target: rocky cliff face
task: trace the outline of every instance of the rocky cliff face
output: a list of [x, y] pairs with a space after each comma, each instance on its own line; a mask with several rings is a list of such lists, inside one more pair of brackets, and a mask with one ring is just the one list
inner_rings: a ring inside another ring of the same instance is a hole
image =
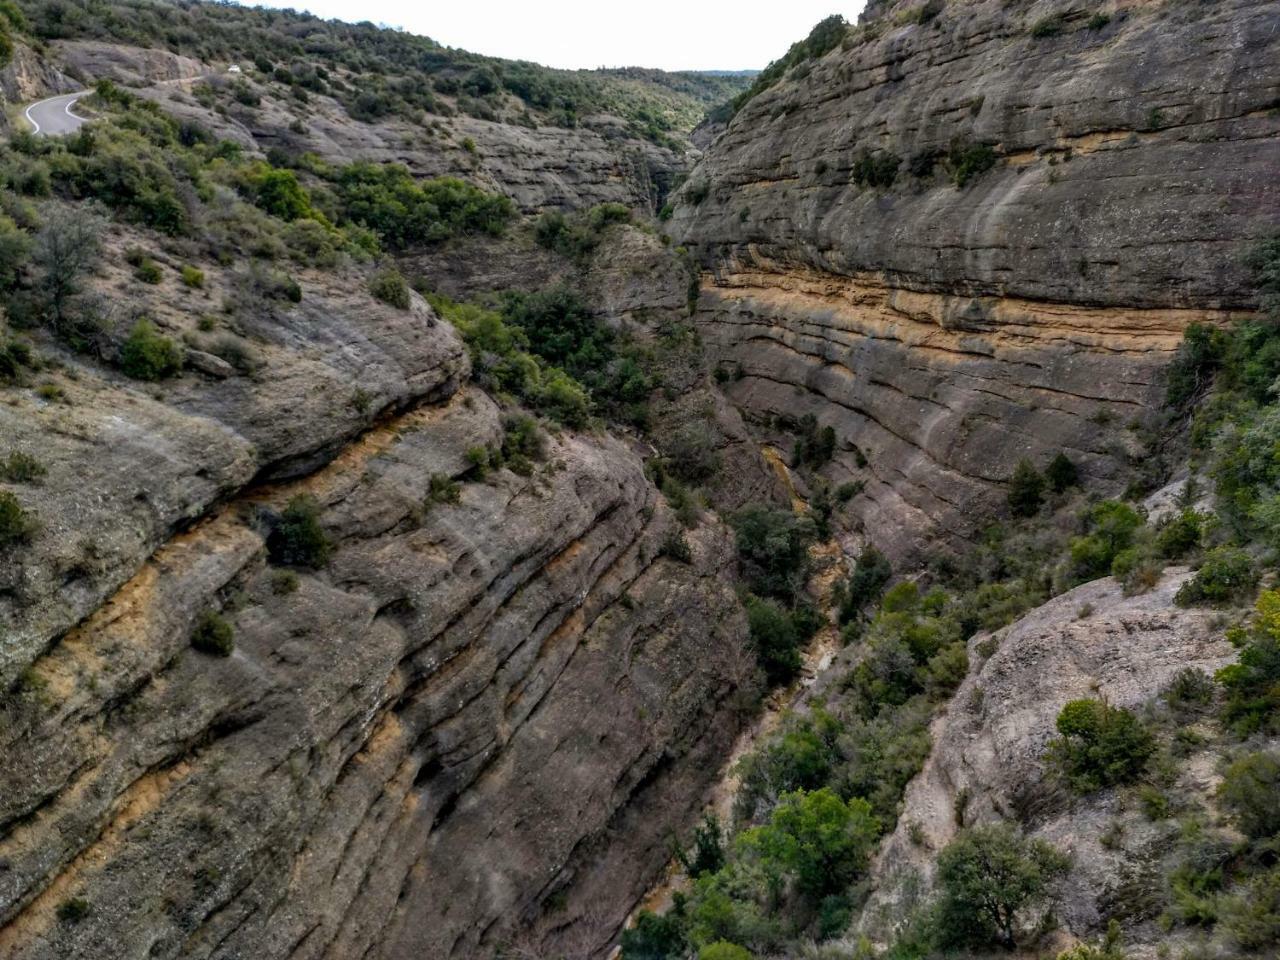
[[950, 3], [931, 21], [900, 5], [880, 12], [840, 47], [747, 102], [692, 175], [676, 210], [674, 232], [695, 250], [704, 268], [699, 324], [713, 353], [743, 374], [726, 391], [754, 419], [811, 413], [836, 429], [843, 450], [831, 476], [857, 476], [865, 455], [867, 488], [853, 508], [895, 556], [916, 555], [935, 531], [959, 546], [997, 502], [1015, 461], [1065, 450], [1104, 489], [1127, 461], [1146, 454], [1135, 429], [1161, 397], [1160, 374], [1187, 323], [1218, 321], [1253, 306], [1241, 265], [1242, 255], [1280, 219], [1280, 188], [1274, 175], [1280, 121], [1275, 64], [1280, 55], [1275, 4], [1234, 0], [1216, 5], [1121, 3], [1104, 23], [1072, 3]]
[[[0, 814], [0, 954], [7, 957], [118, 956], [482, 956], [512, 936], [601, 947], [668, 855], [668, 834], [687, 820], [736, 729], [727, 698], [752, 677], [740, 607], [723, 572], [732, 565], [726, 529], [709, 521], [691, 535], [691, 565], [658, 556], [671, 516], [632, 452], [614, 439], [566, 434], [552, 441], [547, 461], [528, 478], [504, 470], [463, 486], [459, 503], [432, 503], [432, 476], [465, 477], [470, 448], [501, 440], [501, 412], [485, 394], [463, 387], [469, 364], [457, 336], [420, 301], [402, 313], [376, 303], [335, 275], [315, 275], [304, 302], [239, 328], [257, 372], [238, 371], [206, 354], [195, 369], [150, 392], [69, 354], [46, 377], [62, 394], [7, 388], [0, 429], [18, 451], [39, 452], [49, 474], [21, 497], [42, 523], [33, 543], [4, 566], [3, 807]], [[324, 569], [290, 577], [265, 562], [265, 520], [299, 492], [316, 498], [334, 554]], [[236, 652], [224, 660], [191, 649], [192, 625], [205, 610], [218, 610], [236, 630]], [[158, 290], [146, 306], [161, 328], [196, 343], [195, 309]], [[209, 295], [242, 281], [213, 272]], [[65, 904], [83, 903], [88, 913], [69, 923]]]

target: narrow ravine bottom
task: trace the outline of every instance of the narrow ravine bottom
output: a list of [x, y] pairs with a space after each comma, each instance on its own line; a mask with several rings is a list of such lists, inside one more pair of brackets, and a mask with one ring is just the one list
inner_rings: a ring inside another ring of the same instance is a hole
[[[825, 623], [815, 634], [803, 652], [799, 676], [790, 685], [772, 690], [765, 699], [757, 716], [739, 735], [724, 762], [719, 776], [706, 799], [703, 813], [712, 814], [723, 824], [731, 823], [734, 803], [740, 787], [739, 762], [776, 732], [789, 712], [805, 701], [812, 688], [830, 666], [841, 648], [840, 633], [835, 616], [833, 595], [846, 570], [841, 544], [834, 538], [811, 546], [810, 552], [815, 572], [808, 584], [808, 591], [825, 617]], [[675, 893], [690, 890], [691, 883], [677, 857], [673, 856], [658, 879], [629, 915], [625, 926], [632, 927], [642, 911], [662, 913], [671, 908]], [[783, 456], [776, 448], [766, 445], [761, 448], [765, 459], [776, 472], [790, 496], [793, 508], [798, 512], [807, 512], [808, 504], [797, 490]], [[621, 948], [616, 946], [610, 955], [611, 959], [621, 957]]]

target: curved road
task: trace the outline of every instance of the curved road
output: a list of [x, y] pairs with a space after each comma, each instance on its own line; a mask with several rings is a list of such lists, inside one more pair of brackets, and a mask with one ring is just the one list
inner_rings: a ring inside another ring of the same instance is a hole
[[88, 119], [73, 113], [73, 105], [90, 92], [86, 90], [80, 92], [55, 96], [32, 104], [25, 109], [25, 116], [32, 125], [34, 133], [41, 135], [61, 135], [75, 132]]

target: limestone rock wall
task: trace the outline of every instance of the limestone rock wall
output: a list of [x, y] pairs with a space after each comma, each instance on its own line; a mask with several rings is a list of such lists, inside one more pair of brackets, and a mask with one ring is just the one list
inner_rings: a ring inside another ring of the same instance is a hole
[[[1188, 322], [1217, 322], [1254, 307], [1243, 260], [1251, 245], [1280, 225], [1279, 11], [1269, 2], [1238, 0], [1207, 6], [1183, 2], [1107, 4], [1108, 23], [1090, 26], [1091, 7], [1048, 1], [1014, 6], [983, 0], [951, 3], [923, 25], [885, 10], [825, 57], [798, 70], [745, 105], [689, 178], [672, 232], [695, 251], [704, 269], [699, 319], [711, 347], [746, 375], [730, 387], [731, 396], [755, 419], [810, 412], [835, 427], [844, 448], [834, 472], [853, 471], [855, 445], [869, 460], [868, 492], [853, 507], [895, 556], [917, 554], [937, 531], [958, 546], [999, 503], [1003, 481], [1022, 455], [1041, 461], [1063, 448], [1102, 489], [1128, 459], [1147, 455], [1133, 430], [1162, 397], [1160, 375]], [[978, 145], [990, 148], [995, 165], [956, 186], [961, 157]], [[892, 184], [870, 185], [861, 158], [897, 160]], [[1033, 38], [1033, 24], [1058, 16], [1058, 34]]]

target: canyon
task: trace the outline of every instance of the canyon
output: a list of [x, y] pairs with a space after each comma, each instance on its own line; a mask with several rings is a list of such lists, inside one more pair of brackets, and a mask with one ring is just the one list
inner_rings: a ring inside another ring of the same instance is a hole
[[[585, 958], [608, 956], [700, 814], [737, 774], [727, 764], [764, 695], [733, 519], [748, 504], [811, 509], [829, 490], [856, 489], [832, 514], [811, 599], [823, 620], [821, 668], [783, 698], [800, 717], [839, 703], [864, 650], [837, 638], [835, 586], [873, 546], [901, 580], [924, 582], [942, 560], [962, 565], [1008, 511], [1009, 480], [1019, 462], [1068, 455], [1093, 499], [1185, 481], [1187, 452], [1164, 418], [1167, 373], [1189, 328], [1264, 316], [1248, 253], [1280, 230], [1280, 9], [1265, 0], [1120, 0], [1105, 4], [952, 0], [946, 3], [877, 2], [836, 46], [738, 97], [731, 119], [655, 139], [605, 112], [561, 127], [505, 92], [492, 119], [467, 114], [461, 93], [430, 122], [395, 113], [358, 121], [336, 85], [302, 100], [260, 69], [238, 103], [220, 60], [69, 32], [18, 46], [0, 81], [11, 105], [109, 80], [147, 106], [253, 162], [305, 156], [312, 172], [358, 161], [401, 164], [415, 178], [458, 177], [510, 201], [515, 225], [395, 252], [415, 288], [401, 307], [369, 295], [370, 261], [294, 262], [297, 303], [272, 295], [247, 249], [272, 245], [267, 228], [224, 257], [99, 208], [103, 257], [86, 285], [119, 331], [142, 316], [184, 349], [182, 373], [145, 385], [117, 370], [120, 347], [106, 335], [80, 350], [46, 330], [14, 327], [43, 357], [36, 380], [0, 384], [0, 451], [40, 457], [40, 485], [4, 484], [39, 521], [28, 542], [0, 547], [0, 957]], [[965, 642], [968, 672], [928, 720], [933, 745], [872, 862], [842, 943], [890, 946], [935, 883], [937, 854], [967, 825], [1030, 805], [1017, 785], [1039, 779], [1061, 705], [1088, 695], [1137, 711], [1187, 666], [1211, 673], [1235, 660], [1222, 613], [1173, 603], [1194, 572], [1175, 564], [1138, 596], [1104, 574]], [[543, 425], [545, 445], [528, 471], [484, 460], [514, 429], [522, 397], [492, 378], [493, 351], [474, 347], [437, 297], [496, 306], [502, 292], [572, 286], [595, 322], [630, 339], [655, 370], [644, 424]], [[1121, 878], [1154, 860], [1168, 839], [1114, 793], [1035, 808], [1027, 831], [1072, 850], [1055, 948], [1101, 937]], [[329, 553], [324, 564], [280, 564], [271, 540], [293, 503], [314, 503]], [[605, 203], [630, 209], [576, 254], [540, 242], [538, 216], [581, 216]], [[713, 458], [688, 522], [660, 472], [690, 446]], [[235, 651], [223, 659], [192, 649], [191, 635], [210, 610], [234, 629]], [[233, 182], [194, 184], [198, 234], [234, 206]], [[790, 454], [804, 418], [833, 433], [832, 455], [810, 469]], [[1206, 746], [1178, 781], [1209, 805], [1221, 777]], [[1151, 913], [1134, 914], [1129, 956], [1157, 957], [1166, 938]], [[128, 251], [144, 248], [166, 274], [162, 284], [140, 285]], [[88, 212], [90, 200], [46, 191], [38, 200]], [[1129, 830], [1119, 849], [1098, 840], [1117, 817]], [[327, 69], [353, 86], [360, 71], [334, 58]], [[198, 289], [176, 279], [200, 255]], [[217, 352], [229, 332], [249, 359]]]

